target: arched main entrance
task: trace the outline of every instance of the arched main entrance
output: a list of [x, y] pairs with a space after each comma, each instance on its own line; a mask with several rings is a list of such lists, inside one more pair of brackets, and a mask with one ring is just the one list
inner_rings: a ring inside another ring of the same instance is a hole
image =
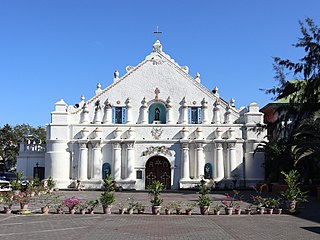
[[156, 156], [152, 157], [147, 161], [145, 171], [146, 171], [145, 178], [145, 187], [149, 186], [152, 182], [157, 180], [161, 182], [165, 187], [165, 189], [171, 189], [171, 168], [170, 163], [165, 157], [159, 156]]

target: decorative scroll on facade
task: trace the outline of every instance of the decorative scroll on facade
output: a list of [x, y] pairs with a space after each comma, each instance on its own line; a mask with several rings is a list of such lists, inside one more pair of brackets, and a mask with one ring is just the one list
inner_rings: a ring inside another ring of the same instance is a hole
[[143, 151], [141, 156], [145, 156], [158, 153], [161, 153], [168, 156], [172, 156], [172, 154], [170, 150], [165, 146], [155, 146], [157, 147], [150, 146], [152, 147], [148, 147], [145, 151]]

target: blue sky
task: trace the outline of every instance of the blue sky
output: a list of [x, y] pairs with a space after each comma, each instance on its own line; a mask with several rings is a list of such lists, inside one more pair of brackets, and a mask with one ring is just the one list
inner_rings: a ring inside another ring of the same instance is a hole
[[151, 52], [155, 37], [153, 33], [158, 25], [163, 33], [160, 39], [163, 45], [163, 50], [180, 64], [189, 66], [189, 73], [193, 76], [199, 71], [203, 85], [211, 90], [218, 85], [221, 98], [228, 100], [235, 97], [237, 107], [246, 106], [253, 101], [259, 103], [260, 107], [271, 101], [272, 96], [264, 94], [259, 88], [270, 88], [276, 84], [272, 67], [273, 55], [295, 60], [304, 55], [302, 51], [291, 46], [301, 36], [298, 21], [310, 17], [320, 26], [320, 1], [277, 0], [205, 1], [174, 1], [170, 0], [158, 1], [143, 1], [63, 0], [48, 1], [42, 0], [0, 0], [0, 80], [1, 84], [0, 119], [0, 127], [7, 123], [13, 125], [25, 123], [35, 126], [43, 126], [50, 122], [50, 113], [54, 108], [54, 103], [63, 98], [67, 104], [72, 105], [79, 102], [81, 94], [88, 100], [92, 97], [99, 81], [103, 89], [112, 83], [113, 73], [117, 68], [122, 76], [127, 65], [137, 65]]

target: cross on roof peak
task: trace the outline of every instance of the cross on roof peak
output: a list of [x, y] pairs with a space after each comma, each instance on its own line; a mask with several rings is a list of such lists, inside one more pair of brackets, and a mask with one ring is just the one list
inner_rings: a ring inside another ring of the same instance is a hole
[[159, 31], [159, 27], [157, 25], [156, 31], [154, 31], [154, 33], [158, 40], [158, 36], [163, 33], [161, 32], [163, 31]]

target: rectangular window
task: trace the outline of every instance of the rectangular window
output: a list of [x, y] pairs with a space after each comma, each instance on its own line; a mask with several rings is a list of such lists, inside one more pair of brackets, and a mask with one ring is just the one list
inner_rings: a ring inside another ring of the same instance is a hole
[[125, 124], [126, 122], [126, 108], [124, 107], [113, 107], [112, 112], [112, 122], [116, 124]]
[[188, 111], [189, 123], [192, 124], [200, 124], [202, 121], [202, 111], [201, 107], [189, 107]]

